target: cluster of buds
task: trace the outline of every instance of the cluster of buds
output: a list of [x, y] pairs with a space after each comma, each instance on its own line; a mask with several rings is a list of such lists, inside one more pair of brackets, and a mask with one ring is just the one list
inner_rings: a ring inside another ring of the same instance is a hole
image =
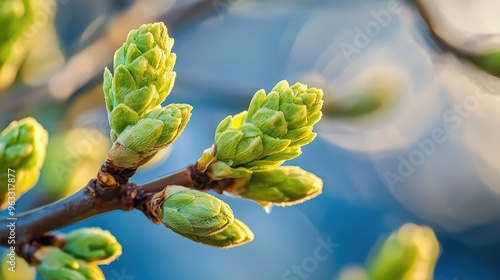
[[234, 116], [229, 116], [220, 122], [217, 128], [214, 143], [214, 148], [206, 151], [219, 162], [217, 166], [212, 166], [211, 174], [215, 178], [224, 178], [233, 177], [229, 169], [221, 167], [222, 163], [234, 169], [240, 167], [253, 171], [264, 170], [280, 166], [284, 161], [292, 159], [301, 154], [301, 146], [308, 144], [314, 140], [316, 133], [312, 132], [314, 125], [320, 120], [322, 115], [321, 110], [323, 102], [323, 93], [321, 89], [309, 88], [305, 84], [297, 83], [290, 87], [287, 81], [283, 80], [278, 83], [267, 96], [264, 90], [257, 91], [251, 100], [248, 110]]
[[44, 162], [48, 137], [47, 131], [33, 118], [26, 118], [18, 121], [14, 121], [0, 133], [0, 182], [9, 182], [9, 184], [2, 184], [0, 191], [0, 207], [5, 207], [7, 202], [7, 197], [10, 192], [15, 192], [16, 197], [20, 196], [33, 187], [36, 183], [40, 173], [40, 169]]
[[239, 220], [235, 219], [231, 208], [223, 201], [209, 194], [199, 191], [180, 186], [170, 185], [162, 192], [155, 194], [151, 200], [149, 206], [156, 222], [160, 222], [173, 231], [187, 238], [200, 243], [211, 246], [225, 248], [241, 245], [253, 240], [253, 234], [249, 228]]
[[279, 167], [287, 160], [295, 158], [301, 154], [301, 147], [313, 141], [317, 134], [313, 132], [313, 127], [322, 117], [321, 109], [323, 104], [323, 93], [321, 89], [309, 88], [303, 84], [299, 83], [289, 86], [288, 82], [283, 80], [276, 85], [267, 96], [264, 90], [257, 91], [251, 101], [248, 110], [234, 116], [229, 116], [220, 122], [216, 130], [214, 145], [205, 151], [195, 167], [199, 173], [205, 174], [213, 181], [231, 179], [231, 183], [223, 190], [232, 194], [256, 201], [268, 209], [272, 205], [278, 205], [283, 206], [295, 204], [314, 197], [321, 193], [323, 184], [322, 180], [313, 174], [305, 171], [298, 167]]
[[66, 244], [61, 248], [54, 246], [46, 246], [38, 248], [33, 255], [33, 263], [36, 267], [39, 274], [46, 279], [104, 280], [105, 278], [98, 264], [108, 264], [121, 255], [122, 249], [121, 245], [117, 242], [116, 238], [107, 231], [102, 230], [98, 228], [84, 228], [72, 232], [66, 236]]
[[115, 53], [113, 66], [114, 77], [107, 68], [104, 72], [103, 88], [110, 127], [111, 127], [110, 136], [113, 145], [107, 156], [107, 160], [114, 166], [123, 169], [129, 168], [134, 169], [149, 161], [158, 151], [170, 145], [180, 134], [186, 125], [191, 114], [192, 106], [185, 104], [171, 104], [164, 107], [160, 106], [169, 94], [174, 84], [176, 75], [173, 69], [176, 59], [176, 54], [171, 52], [174, 40], [168, 36], [167, 29], [163, 23], [155, 23], [140, 26], [137, 30], [133, 30], [128, 34], [126, 42]]

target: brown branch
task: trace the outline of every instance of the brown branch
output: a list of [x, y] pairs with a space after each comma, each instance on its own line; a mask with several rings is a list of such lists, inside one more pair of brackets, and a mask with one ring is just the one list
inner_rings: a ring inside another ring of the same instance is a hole
[[[117, 187], [110, 187], [102, 186], [97, 179], [92, 179], [83, 189], [69, 197], [53, 203], [30, 211], [17, 216], [0, 219], [0, 245], [6, 247], [15, 246], [17, 253], [29, 262], [31, 258], [30, 256], [38, 246], [37, 240], [47, 240], [46, 236], [49, 232], [68, 225], [108, 212], [116, 210], [130, 211], [135, 208], [145, 211], [143, 204], [150, 196], [149, 192], [157, 192], [162, 191], [167, 185], [182, 185], [188, 187], [194, 187], [186, 169], [155, 181], [144, 185], [144, 187], [137, 187], [136, 184], [127, 182]], [[9, 236], [15, 236], [15, 244], [9, 243]]]
[[65, 199], [30, 211], [14, 217], [5, 218], [0, 221], [0, 244], [6, 246], [11, 246], [8, 242], [11, 230], [8, 224], [15, 224], [15, 243], [17, 247], [29, 242], [36, 238], [42, 237], [46, 232], [81, 221], [94, 216], [114, 210], [132, 210], [134, 204], [133, 199], [137, 193], [133, 183], [129, 183], [119, 188], [104, 188], [98, 184], [97, 180], [93, 179], [81, 190], [73, 195]]
[[232, 179], [214, 180], [209, 176], [208, 172], [201, 172], [196, 165], [187, 166], [187, 168], [169, 176], [164, 177], [148, 183], [141, 186], [141, 189], [146, 193], [156, 193], [160, 192], [168, 185], [180, 185], [191, 188], [204, 191], [213, 190], [220, 194], [234, 181]]

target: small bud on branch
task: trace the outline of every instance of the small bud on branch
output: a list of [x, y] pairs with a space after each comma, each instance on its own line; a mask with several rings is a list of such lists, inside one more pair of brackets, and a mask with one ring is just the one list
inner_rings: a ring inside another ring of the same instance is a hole
[[82, 228], [69, 233], [66, 237], [66, 244], [62, 249], [66, 252], [85, 261], [92, 262], [99, 264], [109, 264], [122, 254], [122, 247], [110, 232], [99, 228]]
[[234, 179], [234, 183], [226, 189], [227, 192], [244, 198], [253, 200], [265, 207], [273, 205], [284, 206], [288, 206], [300, 203], [304, 201], [315, 197], [322, 193], [323, 181], [315, 175], [300, 168], [295, 166], [283, 166], [278, 168], [262, 171], [257, 171], [248, 176]]

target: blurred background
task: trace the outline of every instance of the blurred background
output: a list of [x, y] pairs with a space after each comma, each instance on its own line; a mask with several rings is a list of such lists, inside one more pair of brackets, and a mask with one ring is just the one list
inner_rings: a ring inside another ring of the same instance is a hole
[[[144, 23], [164, 20], [175, 43], [177, 81], [167, 102], [191, 103], [194, 107], [193, 116], [185, 131], [172, 147], [136, 173], [134, 182], [143, 183], [193, 164], [212, 143], [215, 127], [224, 117], [244, 110], [256, 90], [263, 88], [268, 92], [279, 80], [286, 79], [292, 84], [298, 81], [325, 90], [324, 117], [317, 127], [318, 139], [303, 149], [303, 155], [290, 162], [316, 174], [324, 180], [324, 193], [315, 199], [293, 207], [275, 208], [267, 215], [257, 203], [223, 196], [238, 217], [255, 232], [255, 240], [247, 245], [227, 250], [206, 247], [179, 236], [162, 226], [154, 225], [138, 211], [108, 213], [60, 230], [64, 232], [84, 226], [98, 226], [111, 231], [123, 246], [123, 256], [102, 269], [109, 280], [188, 279], [290, 280], [305, 279], [334, 279], [345, 265], [365, 263], [372, 247], [403, 224], [409, 222], [432, 226], [442, 247], [434, 279], [499, 279], [498, 251], [500, 246], [500, 133], [500, 58], [481, 60], [483, 54], [500, 49], [499, 1], [475, 0], [406, 1], [382, 0], [297, 1], [219, 0], [212, 1], [168, 0], [119, 1], [115, 0], [31, 0], [33, 5], [41, 5], [34, 13], [34, 21], [16, 41], [15, 51], [0, 53], [0, 127], [5, 127], [10, 121], [28, 116], [36, 117], [50, 133], [47, 158], [38, 185], [18, 201], [20, 212], [69, 196], [93, 178], [109, 147], [107, 119], [101, 87], [103, 68], [111, 65], [113, 53], [124, 41], [128, 32]], [[329, 253], [325, 259], [314, 259], [317, 246]], [[0, 44], [6, 44], [14, 36], [5, 33]], [[294, 273], [294, 267], [302, 267], [302, 274]], [[17, 27], [24, 23], [19, 15]]]

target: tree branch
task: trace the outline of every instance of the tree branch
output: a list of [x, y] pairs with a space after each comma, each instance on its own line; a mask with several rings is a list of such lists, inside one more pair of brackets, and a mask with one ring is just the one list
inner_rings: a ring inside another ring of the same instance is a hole
[[[113, 182], [120, 181], [119, 185], [115, 187], [100, 183], [100, 179], [93, 179], [82, 189], [70, 197], [30, 211], [17, 216], [0, 219], [0, 245], [8, 247], [15, 245], [17, 253], [29, 262], [33, 252], [32, 247], [38, 246], [37, 241], [43, 238], [51, 231], [108, 212], [115, 210], [129, 211], [135, 208], [142, 211], [147, 217], [151, 219], [150, 209], [147, 204], [153, 195], [163, 191], [168, 185], [179, 185], [204, 191], [211, 190], [221, 193], [232, 183], [233, 179], [212, 180], [208, 174], [200, 171], [195, 164], [175, 173], [163, 177], [138, 187], [135, 183], [129, 183], [128, 179], [136, 170], [113, 170], [108, 177], [113, 178]], [[102, 166], [100, 170], [112, 170], [106, 161]], [[16, 239], [14, 244], [11, 240], [12, 235]]]
[[[129, 211], [135, 208], [144, 211], [143, 202], [148, 199], [151, 193], [155, 193], [161, 191], [169, 185], [181, 185], [192, 188], [194, 186], [188, 171], [189, 167], [184, 170], [161, 178], [150, 183], [146, 184], [142, 187], [137, 187], [135, 183], [126, 182], [117, 187], [110, 187], [102, 186], [97, 179], [92, 179], [83, 189], [69, 197], [53, 203], [27, 212], [17, 216], [0, 219], [0, 245], [7, 247], [15, 246], [17, 253], [28, 261], [30, 260], [29, 253], [27, 247], [35, 244], [37, 240], [44, 237], [49, 232], [98, 215], [115, 210], [120, 210]], [[15, 237], [15, 244], [10, 241], [10, 236]]]
[[[27, 212], [15, 217], [5, 218], [0, 220], [0, 244], [5, 246], [9, 245], [8, 240], [10, 233], [9, 225], [15, 224], [15, 245], [19, 246], [41, 236], [46, 232], [81, 221], [99, 214], [119, 209], [126, 210], [130, 210], [130, 205], [125, 205], [126, 197], [122, 188], [102, 189], [94, 178], [82, 190], [67, 198], [62, 200]], [[127, 190], [129, 185], [133, 184], [127, 184]]]

